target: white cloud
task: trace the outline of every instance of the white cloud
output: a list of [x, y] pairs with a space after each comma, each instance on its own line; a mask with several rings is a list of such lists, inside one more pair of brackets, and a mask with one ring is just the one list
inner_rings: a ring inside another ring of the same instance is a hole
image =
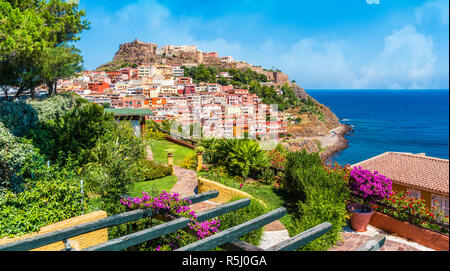
[[446, 25], [449, 23], [449, 0], [434, 0], [436, 1], [431, 1], [425, 2], [422, 6], [415, 8], [415, 13], [418, 23], [423, 23], [424, 21], [428, 21], [438, 19], [441, 24]]
[[367, 88], [380, 88], [384, 87], [391, 88], [425, 88], [429, 85], [429, 81], [434, 73], [434, 65], [436, 61], [436, 57], [433, 51], [433, 42], [432, 38], [418, 33], [415, 27], [408, 25], [400, 29], [395, 31], [390, 35], [385, 38], [385, 45], [383, 51], [379, 54], [374, 62], [362, 67], [360, 79], [356, 81], [356, 87]]
[[380, 0], [366, 0], [366, 3], [370, 5], [373, 4], [380, 4]]
[[[143, 41], [164, 44], [189, 45], [197, 45], [199, 49], [206, 51], [218, 51], [221, 56], [230, 55], [237, 59], [268, 68], [275, 67], [281, 69], [305, 88], [421, 88], [434, 87], [432, 80], [435, 73], [436, 56], [434, 52], [433, 38], [420, 33], [412, 24], [394, 31], [384, 39], [384, 47], [381, 51], [373, 52], [371, 60], [354, 57], [354, 53], [361, 49], [349, 43], [339, 40], [326, 40], [313, 37], [306, 37], [288, 46], [277, 40], [268, 39], [257, 45], [222, 38], [200, 39], [193, 34], [198, 29], [208, 29], [212, 31], [216, 28], [223, 28], [224, 22], [219, 20], [211, 21], [205, 21], [201, 18], [181, 17], [175, 17], [170, 11], [155, 0], [147, 1], [142, 0], [136, 4], [131, 4], [118, 11], [112, 16], [103, 16], [101, 21], [108, 26], [106, 36], [116, 35], [114, 42], [120, 37], [130, 39], [138, 38]], [[426, 10], [435, 6], [438, 1], [433, 1], [423, 5], [420, 10]], [[417, 9], [416, 14], [429, 14]], [[425, 15], [419, 15], [422, 21]], [[134, 31], [138, 28], [140, 32]]]

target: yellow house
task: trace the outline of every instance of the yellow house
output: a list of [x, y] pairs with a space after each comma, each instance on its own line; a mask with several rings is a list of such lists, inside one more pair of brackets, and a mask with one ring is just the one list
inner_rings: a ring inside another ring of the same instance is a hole
[[431, 157], [421, 154], [387, 152], [380, 155], [361, 162], [354, 165], [351, 167], [360, 166], [364, 169], [372, 171], [376, 171], [392, 180], [392, 186], [394, 191], [401, 192], [405, 192], [410, 191], [412, 196], [418, 198], [423, 197], [428, 207], [431, 207], [435, 200], [447, 216], [449, 213], [449, 160]]

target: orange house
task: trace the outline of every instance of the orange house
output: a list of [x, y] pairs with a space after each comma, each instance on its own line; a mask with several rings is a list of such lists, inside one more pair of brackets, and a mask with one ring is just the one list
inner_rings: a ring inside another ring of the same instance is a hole
[[411, 192], [411, 196], [418, 198], [424, 198], [427, 206], [431, 207], [436, 201], [447, 216], [449, 212], [449, 160], [431, 157], [421, 154], [387, 152], [378, 156], [369, 159], [354, 165], [351, 167], [360, 166], [364, 169], [372, 171], [376, 171], [392, 180], [392, 186], [394, 191], [401, 192]]
[[93, 92], [98, 92], [103, 93], [105, 89], [108, 89], [109, 87], [109, 83], [105, 82], [93, 82], [88, 84], [88, 88]]
[[167, 103], [166, 99], [164, 98], [149, 98], [151, 99], [145, 101], [149, 103], [149, 104], [151, 103], [150, 107], [155, 108], [164, 107]]

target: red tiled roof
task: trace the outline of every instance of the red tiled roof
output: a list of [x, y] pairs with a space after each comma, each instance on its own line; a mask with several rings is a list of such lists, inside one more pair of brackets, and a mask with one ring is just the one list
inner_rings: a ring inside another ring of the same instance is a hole
[[392, 181], [409, 186], [430, 190], [448, 195], [449, 193], [449, 160], [408, 153], [402, 153], [388, 152], [372, 158], [354, 165], [352, 166], [360, 166], [367, 170], [376, 171], [392, 179]]

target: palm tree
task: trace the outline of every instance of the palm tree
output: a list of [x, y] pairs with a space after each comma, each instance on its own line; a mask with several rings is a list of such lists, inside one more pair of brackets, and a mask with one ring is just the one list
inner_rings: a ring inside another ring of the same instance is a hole
[[216, 153], [219, 164], [224, 165], [232, 175], [239, 176], [246, 178], [251, 174], [254, 175], [258, 171], [265, 167], [269, 167], [269, 162], [265, 152], [261, 150], [257, 141], [246, 139], [241, 140], [237, 139], [220, 141], [216, 149]]

